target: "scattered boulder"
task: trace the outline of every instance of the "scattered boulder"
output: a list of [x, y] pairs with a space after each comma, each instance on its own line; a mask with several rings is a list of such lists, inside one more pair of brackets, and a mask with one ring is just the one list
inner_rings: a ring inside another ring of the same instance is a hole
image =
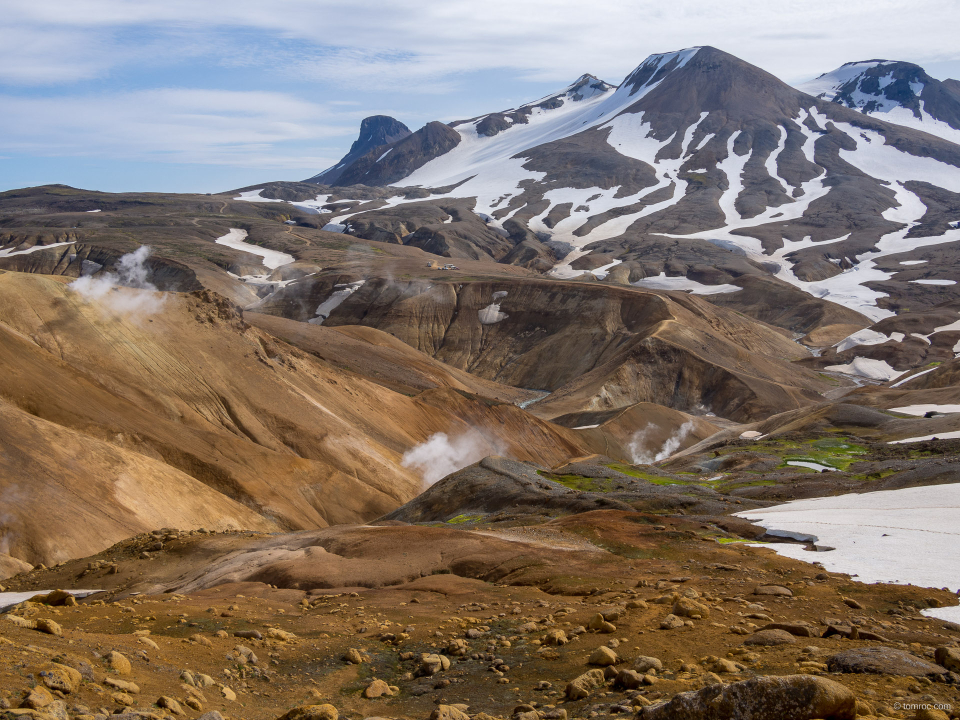
[[40, 672], [43, 684], [49, 689], [58, 691], [64, 693], [71, 693], [76, 691], [80, 685], [83, 679], [80, 672], [70, 667], [56, 663], [51, 663], [48, 667]]
[[261, 632], [257, 630], [241, 630], [233, 633], [234, 637], [249, 639], [262, 640], [263, 636]]
[[915, 720], [951, 720], [950, 716], [942, 710], [931, 706], [921, 707], [916, 711], [914, 717]]
[[45, 687], [37, 686], [28, 691], [21, 705], [24, 708], [39, 710], [45, 707], [54, 701], [54, 696]]
[[339, 716], [338, 710], [332, 705], [328, 704], [321, 704], [319, 705], [309, 705], [297, 707], [289, 711], [277, 720], [338, 720]]
[[784, 630], [778, 629], [767, 629], [755, 632], [744, 641], [744, 645], [763, 646], [774, 646], [790, 644], [794, 644], [798, 641], [792, 634]]
[[710, 611], [707, 606], [687, 597], [678, 597], [674, 603], [672, 609], [672, 614], [681, 617], [685, 617], [693, 619], [705, 619], [709, 617]]
[[647, 656], [640, 656], [634, 660], [633, 669], [642, 674], [646, 674], [652, 670], [658, 672], [662, 671], [663, 667], [662, 662], [658, 658]]
[[619, 660], [617, 654], [610, 648], [603, 646], [599, 646], [592, 652], [587, 661], [587, 664], [604, 667], [615, 665]]
[[379, 679], [375, 679], [363, 690], [363, 696], [368, 699], [378, 698], [384, 696], [392, 696], [396, 694], [397, 689], [388, 685], [385, 681]]
[[124, 692], [134, 694], [140, 694], [140, 688], [135, 683], [108, 676], [104, 680], [104, 684], [111, 688]]
[[666, 616], [660, 623], [660, 628], [666, 630], [676, 629], [684, 626], [684, 621], [679, 617], [671, 613]]
[[569, 640], [564, 630], [558, 629], [552, 629], [546, 634], [542, 640], [543, 645], [556, 646], [561, 646], [566, 645], [569, 641]]
[[269, 638], [283, 642], [289, 642], [294, 640], [298, 637], [294, 633], [277, 628], [270, 628], [265, 635]]
[[467, 654], [468, 649], [468, 645], [464, 639], [452, 639], [448, 645], [445, 651], [446, 654], [452, 656], [463, 656]]
[[342, 655], [342, 660], [350, 664], [358, 665], [364, 663], [364, 658], [361, 652], [354, 648], [350, 648]]
[[604, 618], [603, 614], [597, 612], [590, 621], [588, 625], [588, 629], [602, 633], [612, 633], [616, 631], [616, 626], [611, 623]]
[[943, 647], [938, 647], [935, 652], [935, 658], [936, 662], [946, 668], [946, 669], [955, 673], [960, 673], [960, 652], [957, 648]]
[[743, 665], [727, 658], [715, 658], [710, 664], [711, 672], [725, 674], [735, 674], [741, 672], [745, 669]]
[[604, 685], [606, 681], [605, 675], [603, 670], [597, 668], [584, 673], [568, 683], [565, 689], [565, 695], [568, 700], [578, 700], [588, 697], [592, 691]]
[[640, 688], [644, 683], [644, 675], [634, 670], [625, 669], [620, 671], [614, 680], [614, 687], [630, 690], [634, 690]]
[[156, 702], [157, 706], [165, 709], [175, 715], [182, 715], [184, 712], [178, 701], [168, 696], [161, 696]]
[[767, 585], [754, 588], [753, 595], [768, 596], [793, 597], [793, 592], [789, 589], [785, 587], [777, 585]]
[[62, 590], [55, 590], [45, 594], [40, 594], [30, 598], [29, 602], [51, 606], [77, 606], [76, 598], [69, 592]]
[[431, 713], [430, 720], [470, 720], [469, 715], [459, 707], [452, 705], [443, 705], [441, 704]]
[[433, 676], [439, 672], [448, 670], [450, 666], [450, 660], [446, 656], [430, 653], [422, 653], [421, 660], [417, 673], [418, 676]]
[[846, 650], [831, 656], [827, 662], [830, 672], [884, 674], [888, 675], [939, 678], [948, 672], [943, 666], [931, 663], [904, 651], [886, 647], [869, 647]]
[[831, 680], [809, 675], [788, 676], [764, 676], [726, 685], [712, 684], [698, 691], [680, 693], [665, 703], [642, 708], [637, 715], [638, 720], [755, 720], [760, 718], [774, 720], [856, 720], [856, 697], [848, 688]]
[[41, 619], [43, 618], [35, 620], [35, 629], [40, 632], [59, 637], [63, 635], [63, 631], [60, 625], [55, 621], [48, 619]]
[[816, 628], [804, 623], [769, 623], [760, 629], [763, 631], [768, 630], [781, 630], [789, 633], [794, 636], [801, 637], [821, 637]]
[[128, 659], [122, 654], [116, 651], [110, 651], [105, 657], [106, 665], [117, 674], [123, 676], [131, 674], [132, 667]]

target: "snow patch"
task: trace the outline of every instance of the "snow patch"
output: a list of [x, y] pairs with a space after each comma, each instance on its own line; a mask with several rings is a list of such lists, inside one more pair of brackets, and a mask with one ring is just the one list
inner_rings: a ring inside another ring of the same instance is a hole
[[857, 357], [852, 362], [842, 365], [826, 366], [826, 370], [839, 372], [877, 380], [886, 381], [894, 379], [902, 375], [905, 371], [897, 371], [884, 361], [869, 358]]
[[351, 295], [359, 289], [366, 281], [363, 280], [351, 283], [338, 284], [334, 286], [334, 291], [331, 296], [318, 306], [315, 312], [316, 317], [307, 322], [311, 324], [320, 325], [329, 317], [331, 313]]
[[235, 228], [231, 228], [227, 234], [216, 239], [216, 243], [262, 257], [262, 264], [267, 268], [272, 270], [295, 261], [292, 255], [244, 242], [248, 234], [246, 230]]
[[657, 276], [645, 278], [630, 284], [637, 287], [652, 289], [683, 291], [689, 291], [693, 294], [705, 295], [731, 293], [739, 291], [743, 288], [730, 284], [708, 285], [703, 284], [684, 276], [668, 277], [664, 271]]
[[848, 573], [865, 583], [905, 583], [925, 587], [947, 587], [953, 591], [960, 589], [960, 526], [956, 521], [960, 508], [960, 483], [794, 501], [769, 508], [745, 511], [736, 514], [766, 528], [812, 535], [818, 539], [818, 544], [832, 546], [834, 551], [814, 553], [800, 545], [781, 543], [762, 545], [782, 555], [809, 562], [820, 562], [828, 571]]
[[936, 405], [938, 404], [917, 404], [913, 405], [890, 408], [893, 411], [909, 415], [922, 417], [929, 412], [936, 412], [945, 414], [954, 413], [960, 413], [960, 405], [954, 404]]

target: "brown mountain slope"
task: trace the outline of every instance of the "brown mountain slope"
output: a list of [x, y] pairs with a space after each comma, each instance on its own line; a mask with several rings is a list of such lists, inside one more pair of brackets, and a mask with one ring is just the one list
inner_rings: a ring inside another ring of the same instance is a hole
[[[82, 479], [103, 471], [116, 483], [121, 470], [106, 472], [112, 461], [120, 468], [134, 454], [142, 455], [142, 478], [169, 487], [193, 478], [217, 493], [239, 521], [238, 502], [280, 528], [299, 529], [366, 520], [389, 511], [421, 491], [421, 477], [401, 464], [403, 453], [438, 432], [461, 433], [472, 427], [514, 456], [551, 465], [586, 451], [572, 431], [546, 424], [515, 407], [441, 387], [419, 397], [405, 396], [310, 356], [244, 323], [232, 305], [210, 293], [166, 294], [162, 309], [152, 316], [118, 316], [97, 303], [83, 302], [61, 278], [4, 272], [0, 278], [0, 399], [25, 413], [115, 448], [85, 469], [59, 479], [60, 494], [46, 500], [70, 504], [75, 494], [86, 492]], [[34, 563], [75, 556], [73, 534], [88, 532], [70, 525], [56, 527], [62, 545], [22, 558]], [[0, 481], [5, 489], [19, 483], [26, 473], [6, 454], [0, 460]], [[213, 525], [222, 513], [215, 502], [195, 524]], [[123, 519], [113, 502], [100, 505], [102, 515]], [[31, 509], [16, 504], [6, 511], [18, 519]], [[44, 548], [44, 540], [35, 538], [23, 547]], [[180, 489], [169, 500], [172, 509]]]
[[[661, 293], [583, 283], [534, 281], [458, 282], [395, 281], [372, 277], [331, 311], [325, 326], [364, 325], [382, 330], [447, 364], [491, 380], [519, 387], [552, 392], [556, 396], [530, 407], [542, 417], [623, 407], [639, 402], [653, 402], [680, 410], [693, 410], [703, 405], [724, 416], [744, 421], [815, 402], [823, 381], [815, 374], [790, 363], [809, 354], [778, 330], [684, 293]], [[300, 320], [311, 319], [315, 309], [335, 292], [334, 286], [354, 280], [340, 275], [318, 276], [312, 282], [284, 288], [257, 310]]]

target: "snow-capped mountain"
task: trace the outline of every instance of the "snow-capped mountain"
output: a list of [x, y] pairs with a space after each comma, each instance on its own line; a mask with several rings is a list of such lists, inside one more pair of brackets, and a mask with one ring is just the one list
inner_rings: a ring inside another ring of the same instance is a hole
[[931, 77], [918, 65], [899, 61], [872, 60], [848, 63], [798, 87], [801, 91], [867, 114], [873, 114], [889, 122], [905, 125], [943, 137], [954, 142], [960, 141], [960, 83], [954, 80], [941, 82]]
[[[960, 145], [928, 133], [932, 122], [946, 124], [955, 89], [901, 63], [857, 64], [820, 81], [816, 96], [789, 86], [759, 68], [710, 46], [650, 56], [617, 87], [585, 75], [558, 93], [519, 107], [447, 125], [435, 122], [398, 141], [376, 147], [344, 168], [338, 185], [378, 186], [386, 199], [331, 208], [328, 226], [364, 237], [417, 246], [439, 254], [519, 264], [563, 279], [589, 273], [605, 281], [723, 296], [774, 279], [877, 320], [960, 297]], [[896, 110], [909, 115], [908, 90], [917, 101], [918, 125], [887, 121]], [[757, 293], [757, 308], [772, 301]], [[875, 85], [882, 93], [868, 102]]]

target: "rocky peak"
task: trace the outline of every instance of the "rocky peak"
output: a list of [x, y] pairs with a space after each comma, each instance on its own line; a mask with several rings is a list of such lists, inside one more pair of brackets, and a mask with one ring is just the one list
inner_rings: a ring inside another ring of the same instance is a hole
[[412, 134], [408, 127], [401, 122], [389, 116], [381, 115], [373, 115], [362, 120], [358, 138], [352, 145], [349, 152], [341, 160], [338, 164], [307, 180], [304, 182], [335, 185], [345, 171], [355, 161], [376, 148], [394, 143], [407, 137]]

